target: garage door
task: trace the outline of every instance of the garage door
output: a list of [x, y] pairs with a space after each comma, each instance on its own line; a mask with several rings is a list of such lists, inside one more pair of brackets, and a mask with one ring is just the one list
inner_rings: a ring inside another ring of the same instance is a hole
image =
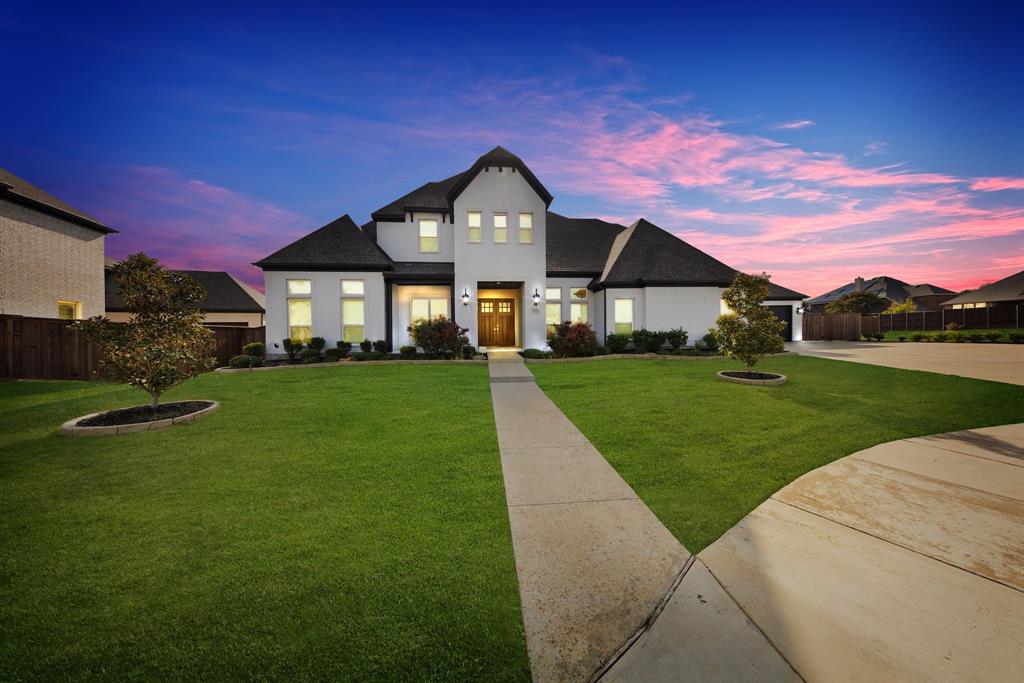
[[792, 306], [787, 305], [783, 306], [767, 306], [777, 318], [785, 322], [786, 326], [782, 335], [785, 341], [792, 341], [792, 317], [793, 311]]

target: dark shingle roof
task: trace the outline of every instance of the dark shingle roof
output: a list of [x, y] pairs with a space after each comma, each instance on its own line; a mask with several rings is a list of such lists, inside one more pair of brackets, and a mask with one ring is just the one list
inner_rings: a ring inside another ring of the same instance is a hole
[[253, 264], [265, 270], [328, 270], [377, 271], [390, 269], [392, 260], [346, 215], [307, 235]]
[[604, 287], [615, 287], [654, 285], [711, 285], [726, 286], [730, 284], [736, 271], [726, 265], [657, 226], [641, 218], [615, 238], [607, 264], [602, 274], [600, 284]]
[[976, 303], [982, 303], [1019, 300], [1024, 299], [1024, 270], [988, 285], [966, 292], [946, 301], [941, 305], [946, 306], [955, 304]]
[[[888, 276], [878, 276], [864, 281], [864, 291], [897, 302], [904, 302], [908, 295], [908, 290], [912, 287], [907, 283]], [[845, 295], [856, 291], [856, 282], [851, 282], [824, 294], [809, 300], [808, 304], [825, 304], [836, 300]]]
[[[229, 273], [218, 271], [203, 271], [182, 270], [177, 271], [193, 277], [206, 291], [206, 296], [199, 309], [206, 312], [230, 312], [263, 313], [264, 309]], [[125, 311], [124, 305], [118, 285], [111, 270], [107, 269], [105, 273], [105, 302], [107, 311]]]
[[8, 171], [0, 167], [0, 199], [4, 199], [27, 206], [72, 222], [105, 234], [118, 232], [105, 225], [97, 219], [73, 207]]
[[392, 269], [386, 272], [385, 276], [390, 279], [414, 278], [449, 278], [454, 276], [454, 262], [393, 262]]
[[944, 288], [929, 284], [921, 284], [908, 287], [907, 290], [908, 296], [912, 297], [916, 297], [937, 295], [956, 294], [952, 291]]
[[795, 291], [769, 281], [769, 293], [768, 300], [802, 300], [808, 296], [806, 295]]
[[546, 225], [546, 268], [549, 273], [558, 273], [596, 276], [602, 272], [606, 264], [611, 245], [619, 233], [626, 229], [624, 226], [592, 218], [570, 218], [548, 211]]
[[544, 201], [548, 206], [554, 198], [521, 159], [499, 145], [489, 152], [479, 157], [469, 169], [440, 181], [430, 181], [372, 213], [373, 220], [404, 222], [406, 212], [419, 211], [451, 213], [456, 199], [478, 174], [488, 168], [514, 168]]

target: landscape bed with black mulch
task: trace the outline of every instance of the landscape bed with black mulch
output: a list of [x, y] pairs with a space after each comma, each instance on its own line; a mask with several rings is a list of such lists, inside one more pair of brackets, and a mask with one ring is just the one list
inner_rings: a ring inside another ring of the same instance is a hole
[[154, 408], [147, 406], [138, 406], [129, 408], [112, 410], [81, 421], [77, 426], [115, 426], [156, 421], [180, 417], [201, 411], [213, 405], [213, 401], [183, 401], [161, 404]]
[[721, 374], [728, 377], [752, 380], [769, 380], [780, 379], [781, 375], [769, 373], [740, 371], [723, 371]]

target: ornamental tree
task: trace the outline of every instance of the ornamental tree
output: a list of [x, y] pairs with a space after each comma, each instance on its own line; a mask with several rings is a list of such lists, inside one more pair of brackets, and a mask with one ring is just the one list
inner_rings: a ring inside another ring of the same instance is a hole
[[722, 299], [731, 311], [718, 317], [717, 326], [708, 331], [717, 339], [721, 350], [725, 355], [742, 361], [749, 373], [763, 355], [782, 352], [785, 348], [782, 336], [787, 323], [777, 318], [763, 303], [770, 293], [767, 279], [737, 272], [731, 286], [723, 291]]
[[166, 269], [153, 259], [140, 252], [133, 254], [111, 268], [126, 309], [132, 314], [128, 323], [113, 323], [102, 315], [74, 323], [88, 338], [99, 346], [101, 366], [111, 378], [146, 391], [151, 396], [150, 407], [157, 408], [162, 393], [215, 366], [213, 333], [203, 326], [204, 316], [198, 308], [205, 296], [204, 288], [190, 276]]
[[910, 296], [906, 300], [900, 303], [892, 303], [885, 312], [889, 314], [906, 313], [917, 312], [917, 306]]

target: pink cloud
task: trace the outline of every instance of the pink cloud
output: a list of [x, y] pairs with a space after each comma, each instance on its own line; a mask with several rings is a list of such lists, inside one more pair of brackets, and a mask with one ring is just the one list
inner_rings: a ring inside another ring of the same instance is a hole
[[782, 123], [769, 127], [774, 130], [785, 130], [802, 129], [816, 125], [814, 121], [806, 119], [801, 120], [796, 120]]
[[97, 202], [90, 207], [95, 214], [120, 231], [107, 239], [107, 256], [120, 258], [134, 251], [144, 251], [172, 268], [200, 270], [225, 270], [262, 291], [263, 283], [262, 273], [250, 264], [311, 229], [310, 220], [273, 204], [202, 180], [185, 177], [170, 169], [153, 166], [130, 166], [105, 169], [104, 183], [116, 187], [116, 192], [96, 192]]
[[971, 189], [985, 192], [1007, 190], [1024, 190], [1024, 178], [993, 177], [991, 178], [984, 178], [978, 179], [971, 185]]

